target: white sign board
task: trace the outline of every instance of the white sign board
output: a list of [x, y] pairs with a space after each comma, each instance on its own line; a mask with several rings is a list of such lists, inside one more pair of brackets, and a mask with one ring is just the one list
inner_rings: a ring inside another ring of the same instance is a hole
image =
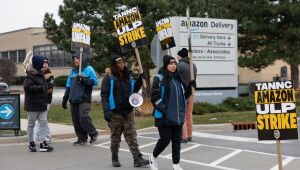
[[[196, 93], [200, 96], [204, 96], [200, 93], [205, 92], [212, 94], [220, 94], [225, 94], [227, 95], [217, 96], [220, 100], [218, 102], [223, 100], [226, 97], [237, 97], [238, 93], [238, 65], [237, 60], [238, 56], [237, 49], [238, 45], [237, 40], [237, 20], [208, 18], [202, 18], [190, 17], [190, 25], [193, 62], [197, 65], [197, 76], [196, 80], [197, 86]], [[175, 42], [177, 46], [171, 49], [172, 54], [177, 54], [178, 51], [183, 48], [188, 48], [188, 38], [187, 21], [186, 17], [170, 17], [174, 35]], [[200, 98], [195, 100], [203, 102], [204, 98]], [[212, 100], [208, 102], [214, 102]]]

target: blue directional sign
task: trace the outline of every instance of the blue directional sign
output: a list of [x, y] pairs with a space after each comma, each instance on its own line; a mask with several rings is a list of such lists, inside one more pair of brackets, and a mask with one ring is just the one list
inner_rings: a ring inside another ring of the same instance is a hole
[[9, 104], [5, 104], [1, 106], [0, 109], [0, 117], [3, 119], [11, 119], [14, 114], [14, 108]]
[[18, 94], [9, 94], [5, 95], [0, 95], [0, 130], [20, 130], [20, 95]]

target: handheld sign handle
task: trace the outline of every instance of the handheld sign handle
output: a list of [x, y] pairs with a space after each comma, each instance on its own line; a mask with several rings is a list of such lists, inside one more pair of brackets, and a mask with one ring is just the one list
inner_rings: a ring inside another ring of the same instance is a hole
[[169, 44], [166, 44], [166, 48], [168, 48], [168, 55], [172, 56], [173, 58], [171, 51], [170, 47], [169, 49]]
[[82, 63], [82, 57], [83, 47], [80, 47], [80, 57], [79, 70], [79, 75], [81, 75]]
[[[194, 71], [192, 59], [192, 49], [191, 38], [190, 23], [190, 11], [189, 7], [187, 7], [186, 12], [187, 21], [188, 37], [188, 56], [190, 60], [190, 76], [192, 82], [194, 79]], [[195, 89], [192, 85], [192, 94], [194, 97]]]
[[[143, 74], [143, 70], [141, 62], [139, 52], [137, 47], [136, 49], [136, 45], [135, 42], [132, 42], [131, 44], [134, 49], [135, 49], [135, 52], [137, 60], [139, 66], [139, 70], [140, 74]], [[147, 85], [145, 79], [144, 78], [142, 79], [144, 88], [147, 88]]]

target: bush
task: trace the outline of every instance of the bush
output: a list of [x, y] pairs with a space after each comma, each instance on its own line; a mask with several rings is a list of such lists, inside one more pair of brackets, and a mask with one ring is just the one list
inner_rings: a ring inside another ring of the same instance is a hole
[[255, 110], [255, 106], [254, 99], [251, 97], [240, 97], [236, 98], [232, 97], [229, 97], [224, 100], [223, 104], [235, 111], [251, 111]]
[[253, 98], [249, 97], [240, 97], [236, 98], [230, 97], [224, 100], [222, 104], [218, 104], [202, 103], [195, 103], [194, 105], [193, 114], [197, 115], [201, 115], [203, 114], [220, 112], [237, 111], [251, 111], [255, 110], [255, 106]]
[[62, 75], [64, 76], [59, 76], [55, 78], [54, 83], [55, 86], [64, 87], [65, 87], [68, 76]]
[[19, 76], [15, 78], [14, 84], [17, 85], [23, 85], [24, 81], [26, 77], [27, 76]]
[[16, 73], [17, 72], [17, 68], [13, 60], [7, 59], [0, 59], [0, 77], [2, 80], [0, 81], [3, 81], [10, 85], [13, 81]]
[[229, 111], [231, 109], [229, 109], [225, 106], [221, 104], [213, 105], [215, 104], [205, 103], [195, 103], [194, 105], [193, 114], [198, 115], [200, 115], [208, 113], [225, 112]]

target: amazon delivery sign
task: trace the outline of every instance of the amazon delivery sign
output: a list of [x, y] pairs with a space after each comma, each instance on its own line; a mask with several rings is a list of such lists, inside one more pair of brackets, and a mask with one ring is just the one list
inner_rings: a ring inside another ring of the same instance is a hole
[[0, 130], [9, 129], [16, 130], [20, 130], [20, 95], [12, 94], [14, 95], [0, 95]]

